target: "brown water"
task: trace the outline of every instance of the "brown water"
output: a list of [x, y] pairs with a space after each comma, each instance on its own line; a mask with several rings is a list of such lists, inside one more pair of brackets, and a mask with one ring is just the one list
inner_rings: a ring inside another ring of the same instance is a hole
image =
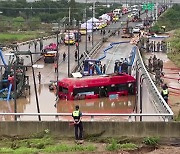
[[[108, 114], [115, 113], [132, 113], [135, 105], [135, 96], [127, 96], [129, 97], [123, 96], [116, 99], [103, 98], [97, 99], [91, 99], [85, 100], [71, 101], [59, 100], [56, 105], [55, 98], [55, 96], [53, 92], [46, 91], [48, 86], [42, 85], [41, 86], [41, 94], [39, 100], [40, 112], [43, 113], [71, 113], [74, 109], [75, 105], [79, 105], [82, 112], [83, 113], [110, 113]], [[35, 95], [32, 93], [30, 97], [23, 98], [17, 99], [17, 112], [22, 113], [37, 113], [37, 106], [35, 98]], [[0, 112], [5, 113], [11, 113], [15, 112], [14, 109], [14, 100], [9, 101], [11, 102], [1, 101], [0, 102]], [[127, 117], [120, 118], [118, 117], [95, 117], [95, 120], [120, 120], [127, 119]], [[0, 116], [0, 121], [12, 121], [14, 120], [14, 116]], [[38, 116], [23, 116], [25, 117], [21, 117], [21, 120], [38, 120]], [[40, 117], [44, 120], [51, 121], [55, 120], [55, 117], [49, 116], [44, 117]], [[59, 120], [72, 120], [72, 118], [71, 117], [67, 117], [63, 116], [65, 117], [59, 117]], [[85, 117], [84, 120], [89, 120], [92, 118], [88, 117]]]

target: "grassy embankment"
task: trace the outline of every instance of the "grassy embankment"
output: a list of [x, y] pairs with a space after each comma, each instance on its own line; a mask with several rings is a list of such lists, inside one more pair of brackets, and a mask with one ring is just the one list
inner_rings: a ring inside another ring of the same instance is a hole
[[46, 36], [46, 34], [44, 33], [40, 33], [33, 31], [34, 32], [30, 31], [26, 31], [28, 32], [16, 32], [8, 33], [10, 32], [6, 33], [0, 33], [0, 43], [3, 44], [7, 44], [15, 42], [21, 42], [33, 39], [43, 37], [41, 36]]
[[77, 144], [75, 143], [73, 138], [63, 138], [63, 140], [57, 137], [53, 137], [48, 129], [43, 132], [24, 137], [20, 137], [16, 136], [17, 137], [1, 136], [0, 139], [0, 153], [15, 153], [19, 154], [30, 153], [58, 153], [62, 152], [73, 153], [89, 153], [91, 152], [96, 153], [100, 153], [112, 151], [120, 152], [125, 151], [134, 151], [134, 153], [137, 149], [139, 151], [145, 147], [146, 148], [151, 149], [151, 151], [158, 147], [160, 142], [158, 137], [151, 137], [135, 139], [131, 139], [126, 137], [116, 138], [103, 138], [97, 135], [98, 134], [86, 136], [84, 144]]
[[161, 31], [161, 26], [166, 26], [166, 32], [173, 30], [175, 30], [172, 37], [166, 40], [169, 42], [170, 42], [171, 51], [172, 52], [168, 53], [168, 57], [179, 67], [180, 67], [180, 28], [180, 19], [179, 21], [180, 13], [180, 5], [174, 5], [173, 7], [169, 9], [163, 14], [162, 15], [159, 19], [157, 23], [155, 24], [154, 29], [158, 30], [156, 31]]

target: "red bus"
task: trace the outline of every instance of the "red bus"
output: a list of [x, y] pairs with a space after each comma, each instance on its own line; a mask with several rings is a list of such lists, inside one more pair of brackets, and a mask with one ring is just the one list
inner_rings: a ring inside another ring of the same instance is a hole
[[87, 99], [94, 98], [107, 97], [115, 95], [122, 96], [130, 94], [132, 95], [135, 94], [136, 84], [136, 79], [133, 77], [127, 74], [107, 74], [109, 75], [95, 76], [89, 76], [81, 78], [65, 78], [58, 82], [58, 95], [60, 99], [74, 100]]

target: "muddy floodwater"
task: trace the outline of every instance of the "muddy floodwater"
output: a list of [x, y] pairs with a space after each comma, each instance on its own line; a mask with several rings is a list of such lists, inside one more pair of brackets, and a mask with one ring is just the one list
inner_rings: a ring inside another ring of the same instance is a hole
[[[74, 106], [78, 104], [82, 113], [132, 113], [134, 109], [135, 103], [135, 96], [123, 96], [116, 99], [103, 98], [97, 99], [92, 99], [73, 101], [60, 100], [56, 103], [56, 97], [54, 92], [48, 90], [48, 84], [39, 85], [37, 84], [38, 97], [40, 109], [41, 114], [42, 113], [70, 113], [74, 110]], [[17, 112], [22, 113], [37, 113], [37, 106], [34, 91], [32, 86], [31, 89], [31, 95], [26, 97], [24, 97], [17, 99]], [[11, 102], [1, 101], [0, 102], [0, 112], [5, 113], [10, 113], [15, 111], [14, 104], [14, 100], [9, 101]], [[94, 120], [127, 120], [127, 117], [94, 117]], [[38, 116], [23, 116], [22, 115], [21, 120], [31, 121], [29, 120], [38, 120]], [[14, 120], [14, 116], [0, 116], [0, 120], [3, 121], [12, 121]], [[49, 121], [54, 121], [56, 117], [50, 116], [44, 116], [40, 118], [44, 121], [46, 120]], [[67, 117], [63, 116], [65, 117], [59, 117], [59, 120], [72, 120], [72, 118], [71, 117]], [[91, 118], [89, 117], [83, 117], [83, 120], [91, 120]]]

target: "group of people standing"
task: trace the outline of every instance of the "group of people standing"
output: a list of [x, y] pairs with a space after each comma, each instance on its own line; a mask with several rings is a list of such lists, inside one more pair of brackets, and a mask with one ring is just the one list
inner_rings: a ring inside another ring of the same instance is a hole
[[123, 59], [122, 57], [120, 61], [118, 60], [115, 61], [114, 69], [114, 73], [124, 73], [128, 74], [128, 61], [126, 57], [123, 61]]
[[167, 47], [165, 42], [163, 41], [158, 41], [160, 42], [153, 41], [149, 42], [149, 39], [147, 39], [146, 46], [146, 51], [149, 52], [161, 52], [161, 51], [165, 53], [167, 51]]
[[161, 77], [163, 69], [163, 60], [159, 59], [158, 60], [155, 54], [152, 58], [150, 55], [150, 58], [148, 60], [148, 69], [150, 73], [153, 73], [154, 71], [155, 75], [155, 80], [158, 85], [161, 83]]

